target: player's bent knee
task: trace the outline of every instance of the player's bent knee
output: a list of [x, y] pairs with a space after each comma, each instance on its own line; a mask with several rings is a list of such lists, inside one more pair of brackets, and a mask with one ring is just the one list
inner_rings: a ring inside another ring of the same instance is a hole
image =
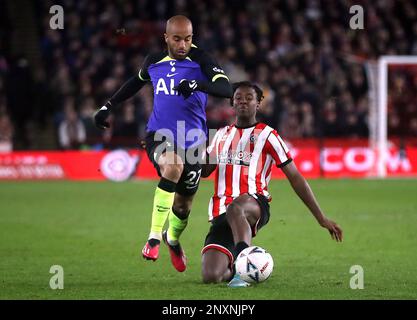
[[226, 217], [227, 219], [232, 218], [239, 215], [243, 215], [244, 214], [243, 207], [239, 204], [235, 202], [232, 202], [232, 203], [228, 205], [226, 212]]
[[164, 164], [159, 167], [161, 168], [160, 170], [163, 177], [173, 177], [178, 179], [181, 177], [183, 170], [184, 166], [181, 164]]

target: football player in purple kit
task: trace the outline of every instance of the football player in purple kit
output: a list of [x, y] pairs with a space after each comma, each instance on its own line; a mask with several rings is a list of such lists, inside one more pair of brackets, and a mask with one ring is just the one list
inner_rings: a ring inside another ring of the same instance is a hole
[[[107, 118], [112, 110], [121, 102], [133, 96], [148, 82], [152, 82], [154, 93], [153, 111], [147, 125], [146, 150], [149, 158], [158, 172], [160, 180], [155, 192], [153, 206], [151, 231], [142, 252], [143, 258], [155, 261], [159, 255], [160, 243], [162, 239], [168, 246], [172, 263], [179, 272], [186, 270], [186, 257], [179, 243], [179, 237], [186, 227], [194, 196], [198, 188], [201, 175], [201, 163], [197, 157], [204, 152], [198, 152], [207, 140], [206, 112], [207, 94], [219, 97], [230, 98], [232, 94], [232, 88], [227, 77], [222, 69], [208, 53], [192, 44], [193, 30], [191, 21], [186, 16], [178, 15], [170, 18], [167, 22], [164, 36], [167, 47], [166, 51], [147, 55], [138, 75], [132, 77], [95, 113], [94, 120], [97, 127], [104, 129], [110, 127]], [[169, 228], [163, 232], [163, 227], [168, 217]]]

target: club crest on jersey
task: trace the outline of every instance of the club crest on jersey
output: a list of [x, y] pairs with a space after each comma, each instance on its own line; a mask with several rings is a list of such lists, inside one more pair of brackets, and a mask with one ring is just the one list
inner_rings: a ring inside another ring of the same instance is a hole
[[175, 61], [170, 61], [170, 64], [172, 67], [170, 71], [172, 73], [168, 73], [167, 76], [167, 77], [171, 77], [179, 73], [175, 73], [176, 69], [175, 66]]

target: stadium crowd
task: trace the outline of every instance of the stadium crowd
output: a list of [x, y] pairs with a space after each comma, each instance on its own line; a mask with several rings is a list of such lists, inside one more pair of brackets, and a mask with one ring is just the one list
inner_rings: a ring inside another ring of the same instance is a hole
[[[131, 76], [137, 72], [146, 54], [164, 48], [163, 35], [166, 19], [175, 13], [187, 15], [194, 24], [194, 43], [214, 55], [232, 82], [246, 80], [256, 81], [264, 91], [265, 98], [260, 111], [261, 120], [277, 129], [286, 139], [312, 137], [368, 137], [368, 81], [363, 62], [376, 59], [381, 55], [417, 55], [417, 7], [412, 1], [392, 0], [335, 1], [331, 0], [292, 0], [244, 1], [240, 0], [112, 1], [65, 0], [36, 2], [37, 29], [43, 66], [36, 78], [32, 77], [24, 57], [9, 57], [0, 54], [0, 143], [12, 136], [23, 146], [30, 149], [30, 124], [34, 119], [36, 125], [42, 128], [51, 117], [55, 127], [57, 144], [63, 149], [97, 145], [106, 147], [137, 146], [138, 137], [144, 137], [146, 122], [152, 107], [152, 86], [146, 86], [132, 99], [124, 103], [112, 118], [112, 129], [104, 132], [97, 130], [91, 120], [92, 114]], [[392, 133], [413, 133], [417, 133], [417, 75], [401, 74], [389, 84], [394, 92], [400, 85], [415, 88], [402, 101], [408, 108], [406, 113], [390, 107], [389, 127]], [[207, 110], [209, 128], [217, 128], [230, 122], [233, 114], [228, 101], [210, 98]], [[49, 6], [60, 3], [65, 9], [65, 24], [63, 30], [52, 30], [49, 25]], [[363, 30], [351, 30], [349, 7], [359, 3], [364, 7], [365, 23]]]

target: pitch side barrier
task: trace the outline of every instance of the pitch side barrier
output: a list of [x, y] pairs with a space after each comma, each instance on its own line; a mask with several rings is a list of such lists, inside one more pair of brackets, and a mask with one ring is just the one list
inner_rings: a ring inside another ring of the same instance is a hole
[[[130, 179], [158, 179], [157, 175], [144, 150], [134, 149], [120, 150], [84, 151], [19, 151], [7, 153], [0, 153], [0, 180], [102, 180], [123, 181]], [[303, 139], [286, 141], [290, 149], [291, 155], [301, 173], [307, 178], [364, 178], [377, 176], [377, 168], [378, 150], [369, 147], [367, 140], [349, 139], [333, 139], [329, 140]], [[387, 177], [417, 177], [417, 140], [401, 141], [394, 139], [390, 141], [388, 150], [385, 156]], [[271, 173], [271, 179], [285, 178], [280, 169], [274, 167]]]

